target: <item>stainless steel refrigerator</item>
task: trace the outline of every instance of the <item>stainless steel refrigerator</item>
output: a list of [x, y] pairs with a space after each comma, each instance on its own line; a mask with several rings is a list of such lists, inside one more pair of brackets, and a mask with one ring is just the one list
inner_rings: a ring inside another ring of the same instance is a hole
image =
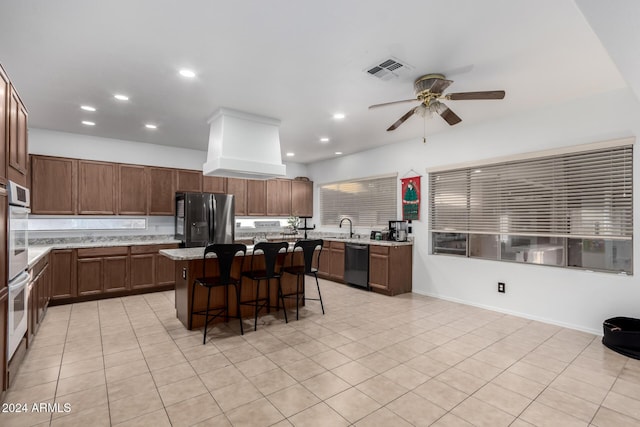
[[181, 241], [181, 247], [202, 247], [212, 243], [233, 243], [235, 236], [235, 217], [234, 196], [225, 194], [201, 193], [176, 193], [175, 239]]

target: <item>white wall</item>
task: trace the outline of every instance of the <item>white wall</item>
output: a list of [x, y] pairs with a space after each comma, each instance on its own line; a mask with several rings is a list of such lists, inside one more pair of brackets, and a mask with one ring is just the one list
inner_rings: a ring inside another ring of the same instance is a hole
[[[206, 151], [188, 149], [130, 141], [105, 138], [40, 129], [29, 128], [29, 154], [37, 154], [102, 161], [188, 169], [201, 170], [207, 156]], [[284, 163], [287, 167], [287, 178], [293, 178], [307, 175], [307, 166], [297, 163]]]
[[[319, 222], [319, 207], [317, 185], [328, 182], [397, 172], [400, 178], [412, 168], [423, 175], [422, 188], [421, 221], [414, 221], [413, 291], [419, 293], [449, 299], [600, 334], [603, 319], [620, 315], [640, 318], [640, 256], [635, 255], [636, 275], [631, 277], [550, 267], [518, 264], [429, 254], [427, 197], [428, 177], [425, 168], [587, 143], [638, 135], [640, 128], [640, 105], [631, 91], [625, 89], [562, 105], [555, 105], [539, 111], [504, 118], [495, 122], [471, 126], [460, 125], [428, 138], [424, 145], [419, 134], [416, 139], [352, 155], [311, 164], [308, 168], [310, 177], [315, 182], [314, 221]], [[640, 234], [638, 230], [640, 210], [637, 184], [634, 196], [635, 230], [634, 254], [639, 254]], [[497, 292], [497, 281], [506, 282], [507, 293], [503, 294]], [[638, 157], [636, 153], [633, 169], [638, 170]]]

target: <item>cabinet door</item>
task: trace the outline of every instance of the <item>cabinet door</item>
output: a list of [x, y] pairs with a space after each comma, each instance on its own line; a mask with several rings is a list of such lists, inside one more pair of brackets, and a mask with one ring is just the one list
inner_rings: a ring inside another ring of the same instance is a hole
[[7, 379], [7, 346], [6, 348], [7, 340], [7, 332], [8, 326], [7, 322], [8, 304], [8, 288], [0, 288], [0, 375], [1, 373], [0, 382], [0, 393], [8, 388]]
[[345, 262], [344, 258], [345, 256], [344, 243], [338, 242], [331, 242], [330, 261], [330, 276], [333, 280], [337, 280], [341, 281], [344, 280], [344, 274]]
[[52, 251], [50, 261], [52, 286], [51, 299], [69, 298], [77, 296], [77, 291], [75, 270], [75, 257], [74, 250], [56, 250]]
[[14, 87], [10, 84], [8, 127], [8, 165], [9, 167], [7, 171], [8, 178], [24, 186], [27, 186], [27, 163], [28, 159], [27, 148], [27, 111], [23, 104]]
[[161, 215], [170, 216], [174, 215], [175, 207], [175, 169], [148, 167], [147, 170], [148, 177], [149, 199], [148, 203], [149, 209], [149, 215]]
[[235, 215], [240, 216], [247, 216], [247, 180], [243, 179], [233, 178], [227, 178], [227, 194], [234, 194], [235, 211]]
[[293, 180], [291, 183], [291, 213], [293, 216], [304, 217], [313, 217], [313, 182], [309, 181], [299, 181]]
[[80, 296], [97, 294], [102, 293], [102, 258], [86, 258], [80, 259], [77, 260], [77, 295]]
[[226, 178], [222, 177], [210, 176], [202, 176], [202, 191], [212, 193], [226, 193]]
[[0, 184], [5, 184], [7, 179], [7, 160], [6, 155], [8, 150], [7, 143], [7, 120], [8, 114], [7, 107], [9, 103], [10, 89], [9, 80], [1, 66], [0, 67]]
[[330, 272], [330, 257], [331, 259], [330, 251], [329, 242], [325, 242], [325, 246], [323, 248], [319, 258], [318, 273], [328, 276]]
[[72, 215], [76, 213], [76, 188], [77, 160], [65, 158], [38, 156], [31, 156], [31, 209], [33, 214]]
[[267, 199], [266, 192], [266, 182], [262, 180], [247, 180], [247, 215], [263, 216], [266, 215], [266, 204]]
[[102, 268], [102, 291], [106, 293], [109, 292], [126, 290], [130, 288], [128, 280], [128, 256], [115, 256], [111, 257], [105, 257], [102, 259], [103, 263]]
[[156, 268], [155, 263], [155, 259], [156, 255], [152, 253], [147, 254], [131, 255], [130, 271], [131, 275], [131, 288], [135, 289], [151, 287], [155, 286], [155, 272]]
[[51, 268], [48, 264], [44, 269], [42, 273], [42, 284], [41, 288], [42, 292], [42, 305], [43, 311], [41, 321], [46, 312], [51, 296], [51, 283], [52, 281]]
[[156, 284], [161, 286], [164, 285], [175, 285], [175, 261], [172, 260], [162, 255], [155, 255], [156, 259]]
[[203, 177], [201, 171], [185, 170], [176, 170], [176, 192], [199, 192], [203, 191], [202, 186]]
[[116, 183], [117, 177], [117, 165], [113, 163], [108, 163], [80, 160], [78, 163], [78, 214], [92, 214], [115, 215], [117, 211]]
[[147, 215], [147, 179], [144, 166], [118, 164], [118, 194], [119, 198], [118, 209], [118, 214], [135, 215]]
[[274, 179], [266, 181], [266, 193], [267, 215], [280, 216], [291, 216], [291, 193], [292, 189], [291, 184], [291, 180], [283, 179]]
[[370, 253], [369, 272], [369, 286], [387, 289], [389, 281], [389, 256], [372, 252]]

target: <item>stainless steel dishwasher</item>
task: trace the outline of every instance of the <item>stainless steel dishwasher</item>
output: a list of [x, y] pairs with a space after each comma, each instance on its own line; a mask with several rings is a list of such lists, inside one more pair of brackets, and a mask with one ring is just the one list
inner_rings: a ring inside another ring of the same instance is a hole
[[345, 248], [345, 267], [344, 278], [347, 283], [352, 285], [369, 289], [368, 279], [369, 277], [369, 245], [365, 244], [346, 243]]

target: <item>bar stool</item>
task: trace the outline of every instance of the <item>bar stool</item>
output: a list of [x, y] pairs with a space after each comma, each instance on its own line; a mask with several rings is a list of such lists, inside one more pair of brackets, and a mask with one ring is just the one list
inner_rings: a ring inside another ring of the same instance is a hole
[[[279, 292], [282, 296], [284, 306], [284, 298], [296, 298], [296, 320], [299, 320], [299, 303], [300, 299], [305, 300], [315, 300], [320, 301], [323, 315], [325, 314], [321, 295], [319, 285], [317, 274], [318, 269], [313, 267], [314, 263], [319, 266], [320, 255], [322, 251], [323, 243], [322, 239], [314, 240], [302, 240], [297, 242], [294, 246], [294, 252], [291, 258], [291, 265], [283, 267], [283, 272], [296, 275], [296, 290], [287, 294], [283, 294], [280, 288]], [[318, 292], [318, 298], [309, 298], [305, 296], [305, 274], [314, 274]], [[294, 265], [294, 255], [301, 250], [303, 254], [303, 265]], [[285, 308], [285, 320], [288, 324], [288, 321]]]
[[[196, 278], [192, 286], [190, 315], [189, 324], [192, 324], [193, 315], [201, 315], [205, 316], [205, 324], [204, 329], [203, 344], [206, 344], [206, 339], [207, 329], [210, 322], [224, 314], [227, 321], [229, 317], [228, 291], [228, 287], [231, 286], [235, 287], [237, 316], [240, 321], [240, 330], [243, 335], [243, 330], [242, 319], [240, 311], [240, 291], [241, 279], [232, 277], [231, 274], [231, 269], [237, 253], [241, 252], [243, 256], [246, 255], [246, 245], [242, 244], [212, 244], [205, 247], [203, 258], [203, 270], [202, 277]], [[194, 301], [196, 285], [207, 288], [207, 305], [205, 310], [194, 311]], [[210, 253], [214, 253], [218, 260], [219, 274], [216, 276], [207, 276], [206, 270], [207, 256]], [[224, 303], [210, 309], [211, 289], [219, 287], [224, 287]]]
[[[258, 312], [265, 307], [269, 313], [271, 306], [270, 293], [270, 283], [271, 279], [277, 279], [278, 283], [278, 289], [280, 290], [281, 269], [283, 262], [280, 263], [280, 269], [277, 268], [278, 255], [285, 255], [288, 248], [288, 242], [261, 242], [254, 245], [253, 254], [251, 261], [250, 270], [243, 272], [242, 275], [256, 282], [256, 296], [254, 300], [242, 301], [241, 304], [254, 306], [254, 331], [257, 330], [257, 322]], [[257, 253], [263, 254], [264, 258], [264, 269], [261, 265], [254, 268], [254, 262], [257, 258]], [[267, 287], [267, 292], [266, 297], [260, 297], [260, 286], [262, 281], [266, 281]]]

